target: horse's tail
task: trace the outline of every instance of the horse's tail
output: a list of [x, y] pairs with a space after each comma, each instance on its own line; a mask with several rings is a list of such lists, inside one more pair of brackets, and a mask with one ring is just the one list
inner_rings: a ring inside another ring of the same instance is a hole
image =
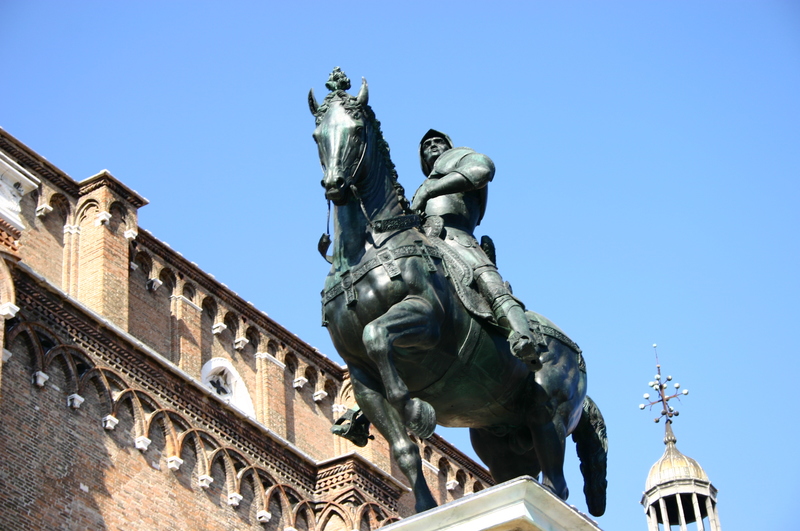
[[586, 396], [584, 401], [582, 414], [578, 425], [572, 434], [573, 440], [576, 444], [579, 458], [581, 462], [580, 468], [584, 479], [584, 492], [589, 512], [595, 516], [602, 516], [605, 511], [607, 482], [606, 478], [608, 445], [606, 427], [603, 417], [598, 407], [590, 397]]

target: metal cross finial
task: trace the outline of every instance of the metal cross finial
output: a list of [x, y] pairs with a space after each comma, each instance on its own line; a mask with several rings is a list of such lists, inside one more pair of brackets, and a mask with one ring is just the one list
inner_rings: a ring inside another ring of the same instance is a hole
[[[658, 404], [662, 407], [660, 415], [653, 420], [658, 424], [662, 418], [666, 417], [667, 422], [672, 422], [672, 418], [679, 416], [679, 412], [669, 405], [669, 401], [676, 398], [680, 401], [680, 395], [688, 395], [688, 390], [684, 389], [680, 392], [680, 384], [676, 382], [674, 384], [675, 393], [671, 395], [667, 394], [668, 382], [672, 381], [672, 375], [667, 375], [665, 381], [663, 381], [657, 351], [657, 345], [653, 344], [656, 360], [657, 373], [655, 376], [655, 381], [651, 381], [647, 384], [657, 392], [656, 396], [647, 404], [640, 404], [639, 409], [644, 410], [648, 405], [652, 411], [652, 407]], [[642, 396], [647, 400], [652, 399], [648, 392]]]

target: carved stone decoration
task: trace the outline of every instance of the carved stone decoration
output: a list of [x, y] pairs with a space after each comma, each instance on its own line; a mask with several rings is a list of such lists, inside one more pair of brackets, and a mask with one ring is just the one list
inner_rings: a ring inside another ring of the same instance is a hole
[[239, 504], [243, 498], [242, 494], [236, 493], [230, 493], [229, 495], [228, 493], [227, 501], [228, 505], [233, 506], [235, 507], [239, 505]]
[[0, 317], [3, 317], [5, 319], [10, 319], [15, 317], [20, 308], [14, 304], [10, 302], [7, 302], [0, 304]]
[[45, 383], [49, 380], [49, 376], [45, 373], [41, 371], [36, 371], [33, 376], [34, 376], [34, 383], [39, 387], [44, 387]]
[[304, 377], [298, 377], [293, 380], [293, 387], [296, 389], [302, 389], [307, 382], [308, 384], [308, 379]]
[[53, 211], [53, 207], [44, 203], [36, 208], [35, 213], [36, 216], [42, 218], [46, 216], [49, 213]]
[[250, 341], [246, 338], [241, 337], [235, 340], [234, 344], [234, 348], [237, 350], [242, 350], [249, 342]]
[[270, 521], [272, 517], [271, 513], [265, 510], [259, 510], [256, 514], [256, 518], [258, 522], [262, 523], [266, 523]]
[[203, 474], [198, 477], [198, 482], [199, 486], [203, 489], [205, 489], [209, 488], [212, 482], [214, 481], [212, 477], [206, 474]]
[[328, 393], [323, 390], [315, 392], [312, 396], [312, 397], [315, 402], [319, 402], [325, 399], [328, 395]]
[[119, 420], [114, 416], [109, 414], [105, 416], [102, 420], [104, 429], [109, 431], [114, 429], [119, 422]]
[[148, 437], [144, 436], [139, 436], [134, 439], [135, 447], [141, 451], [146, 451], [152, 441]]
[[38, 188], [41, 181], [4, 154], [0, 152], [0, 218], [17, 230], [21, 231], [25, 228], [21, 216], [20, 202], [22, 197], [28, 193]]
[[167, 466], [170, 470], [176, 471], [179, 470], [182, 464], [183, 464], [183, 460], [177, 456], [171, 456], [166, 458]]
[[12, 356], [13, 354], [12, 352], [6, 349], [3, 349], [2, 360], [4, 362], [8, 361]]
[[227, 325], [223, 323], [217, 323], [212, 326], [212, 332], [214, 335], [218, 335], [222, 333], [223, 331], [227, 329]]
[[160, 279], [156, 278], [152, 278], [147, 281], [147, 289], [150, 291], [155, 292], [163, 283]]
[[123, 236], [128, 240], [133, 240], [138, 236], [138, 232], [133, 229], [129, 229], [125, 231], [124, 230]]
[[95, 220], [95, 225], [97, 226], [101, 225], [106, 224], [111, 220], [112, 216], [108, 211], [102, 211], [97, 213]]
[[73, 409], [78, 409], [86, 399], [80, 395], [76, 393], [72, 393], [74, 394], [69, 395], [67, 399], [67, 405]]
[[448, 491], [453, 491], [459, 486], [459, 482], [456, 480], [451, 480], [447, 482], [445, 486]]

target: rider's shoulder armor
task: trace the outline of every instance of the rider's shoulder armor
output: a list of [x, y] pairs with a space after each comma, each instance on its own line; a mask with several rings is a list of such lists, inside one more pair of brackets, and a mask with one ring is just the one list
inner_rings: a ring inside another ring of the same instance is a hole
[[433, 168], [432, 175], [446, 175], [452, 172], [458, 172], [470, 181], [476, 190], [484, 187], [493, 179], [495, 171], [495, 167], [492, 161], [488, 156], [478, 153], [471, 149], [466, 147], [459, 147], [445, 151], [436, 161]]

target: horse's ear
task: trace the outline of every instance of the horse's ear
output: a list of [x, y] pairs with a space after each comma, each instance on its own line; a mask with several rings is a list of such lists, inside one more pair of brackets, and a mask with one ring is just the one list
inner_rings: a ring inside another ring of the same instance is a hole
[[362, 77], [362, 83], [361, 87], [357, 96], [357, 101], [362, 107], [367, 105], [369, 96], [368, 91], [368, 85], [366, 79]]
[[308, 98], [308, 102], [310, 110], [312, 114], [312, 115], [316, 116], [319, 106], [317, 102], [313, 92], [313, 88], [309, 90]]

